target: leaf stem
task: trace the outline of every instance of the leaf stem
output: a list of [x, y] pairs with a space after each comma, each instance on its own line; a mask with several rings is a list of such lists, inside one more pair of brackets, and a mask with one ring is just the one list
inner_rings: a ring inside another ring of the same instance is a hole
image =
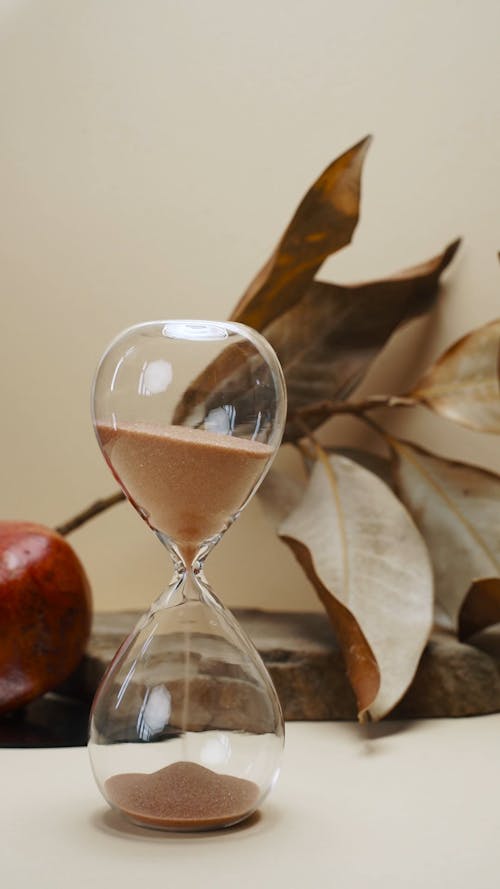
[[62, 536], [65, 536], [84, 524], [89, 520], [103, 512], [109, 508], [125, 499], [125, 496], [121, 490], [106, 498], [102, 498], [95, 501], [88, 507], [67, 521], [57, 526], [54, 530]]
[[[314, 440], [312, 440], [312, 434], [306, 426], [307, 431], [305, 431], [305, 438], [300, 439], [294, 443], [300, 454], [306, 475], [310, 475], [310, 470], [309, 461], [314, 461], [316, 454], [316, 444]], [[299, 418], [298, 425], [302, 426]]]
[[306, 406], [297, 410], [293, 417], [297, 422], [299, 419], [306, 420], [308, 416], [312, 416], [316, 415], [320, 412], [326, 412], [331, 415], [342, 414], [362, 414], [375, 409], [401, 407], [414, 407], [419, 404], [418, 399], [410, 396], [380, 395], [372, 395], [363, 400], [357, 401], [338, 402], [326, 400]]

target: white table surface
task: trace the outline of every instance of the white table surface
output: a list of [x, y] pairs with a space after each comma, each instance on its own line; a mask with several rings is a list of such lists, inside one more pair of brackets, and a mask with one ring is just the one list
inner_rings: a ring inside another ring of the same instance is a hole
[[286, 753], [280, 781], [255, 820], [244, 826], [208, 834], [170, 835], [131, 826], [107, 808], [93, 781], [85, 749], [16, 750], [0, 748], [0, 886], [4, 889], [135, 887], [234, 889], [240, 887], [333, 889], [413, 889], [494, 889], [500, 888], [500, 715], [458, 720], [441, 720], [362, 727], [344, 723], [290, 723], [287, 727]]

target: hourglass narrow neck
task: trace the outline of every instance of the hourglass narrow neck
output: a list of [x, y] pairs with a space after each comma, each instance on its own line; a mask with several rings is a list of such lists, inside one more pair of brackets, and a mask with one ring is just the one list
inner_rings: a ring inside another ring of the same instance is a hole
[[154, 607], [162, 606], [167, 603], [172, 604], [174, 599], [177, 603], [189, 600], [200, 600], [209, 589], [203, 571], [205, 557], [211, 547], [204, 547], [200, 549], [190, 564], [186, 562], [177, 548], [169, 539], [164, 537], [161, 533], [157, 532], [158, 537], [167, 550], [173, 563], [174, 574], [168, 588], [159, 598]]
[[223, 531], [197, 546], [181, 547], [174, 541], [166, 535], [157, 530], [156, 535], [169, 554], [173, 564], [175, 573], [181, 575], [190, 572], [203, 576], [203, 566], [208, 555], [216, 544], [222, 537]]

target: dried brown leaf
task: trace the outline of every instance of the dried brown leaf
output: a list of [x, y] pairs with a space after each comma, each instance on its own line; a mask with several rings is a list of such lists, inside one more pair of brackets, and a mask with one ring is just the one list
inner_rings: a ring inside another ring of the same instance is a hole
[[391, 439], [394, 455], [394, 469], [397, 488], [402, 499], [412, 514], [428, 545], [434, 569], [437, 603], [448, 615], [454, 627], [458, 626], [460, 611], [466, 596], [473, 583], [484, 578], [500, 577], [500, 478], [496, 474], [471, 465], [447, 460], [408, 442]]
[[337, 633], [345, 657], [348, 673], [357, 698], [360, 718], [365, 714], [379, 720], [395, 706], [411, 682], [430, 632], [432, 619], [432, 572], [425, 544], [406, 510], [386, 485], [370, 472], [344, 457], [324, 455], [314, 468], [303, 499], [280, 527], [280, 536], [289, 544], [315, 588]]
[[[284, 441], [293, 441], [303, 436], [305, 423], [310, 430], [316, 428], [332, 414], [329, 403], [346, 398], [364, 376], [373, 360], [395, 330], [410, 320], [430, 310], [437, 296], [440, 276], [452, 260], [460, 241], [455, 241], [440, 254], [425, 262], [398, 273], [388, 279], [356, 285], [339, 285], [313, 281], [308, 291], [296, 305], [265, 327], [263, 333], [276, 350], [285, 374], [288, 397], [288, 418]], [[189, 387], [176, 411], [174, 422], [183, 422], [202, 400], [208, 408], [219, 403], [222, 389], [226, 400], [232, 392], [245, 391], [248, 387], [245, 376], [249, 371], [244, 350], [238, 346], [229, 346]], [[296, 413], [301, 413], [301, 421], [293, 418]], [[218, 381], [214, 390], [214, 380]]]
[[500, 434], [500, 392], [498, 370], [500, 339], [500, 320], [495, 320], [471, 332], [452, 345], [427, 372], [409, 395], [442, 416], [478, 431]]
[[[365, 139], [342, 155], [327, 168], [305, 196], [270, 260], [251, 284], [230, 317], [261, 330], [274, 347], [283, 366], [289, 395], [289, 419], [284, 440], [294, 440], [303, 435], [304, 424], [293, 420], [293, 414], [304, 410], [309, 430], [321, 424], [332, 413], [323, 402], [346, 398], [363, 377], [374, 357], [397, 327], [432, 308], [440, 275], [451, 260], [460, 242], [453, 243], [439, 256], [385, 280], [345, 286], [313, 281], [314, 275], [327, 256], [349, 243], [359, 216], [360, 176], [370, 139]], [[217, 366], [211, 365], [193, 382], [178, 405], [173, 422], [186, 422], [201, 402], [219, 403], [223, 388], [224, 396], [245, 388], [245, 357], [237, 347], [230, 347], [217, 360]], [[214, 392], [214, 378], [218, 391]]]
[[500, 622], [500, 577], [482, 579], [474, 583], [468, 592], [462, 606], [459, 617], [459, 636], [461, 640], [466, 640], [476, 633], [485, 628]]
[[370, 710], [379, 693], [381, 681], [379, 668], [374, 654], [355, 617], [344, 605], [333, 596], [328, 588], [322, 583], [315, 570], [311, 550], [297, 539], [283, 535], [282, 539], [289, 545], [307, 577], [314, 587], [332, 625], [343, 653], [348, 678], [356, 697], [359, 721], [365, 721], [370, 715], [374, 718], [382, 718], [374, 715]]
[[232, 313], [231, 320], [242, 322], [260, 330], [296, 303], [302, 296], [318, 270], [327, 257], [349, 244], [359, 218], [360, 185], [363, 162], [371, 140], [367, 137], [344, 153], [326, 168], [304, 197], [272, 256], [251, 283]]
[[455, 241], [436, 257], [386, 279], [354, 285], [340, 285], [315, 281], [295, 306], [268, 325], [263, 332], [278, 354], [286, 378], [289, 410], [285, 440], [293, 440], [304, 435], [303, 426], [294, 421], [294, 414], [300, 413], [310, 429], [315, 428], [331, 416], [331, 410], [325, 403], [345, 399], [362, 380], [374, 358], [397, 328], [412, 319], [429, 311], [437, 296], [440, 275], [449, 264], [458, 249], [459, 241]]
[[391, 488], [393, 488], [392, 464], [390, 459], [375, 453], [357, 448], [351, 447], [343, 447], [341, 448], [327, 448], [328, 452], [333, 454], [335, 453], [348, 458], [366, 469], [377, 476]]

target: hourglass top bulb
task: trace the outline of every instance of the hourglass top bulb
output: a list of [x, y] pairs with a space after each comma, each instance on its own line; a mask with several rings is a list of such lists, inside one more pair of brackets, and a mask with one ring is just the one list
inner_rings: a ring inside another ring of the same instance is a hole
[[209, 549], [242, 509], [262, 479], [281, 441], [286, 405], [282, 373], [273, 350], [261, 336], [246, 326], [228, 322], [158, 322], [144, 323], [126, 331], [111, 346], [100, 363], [94, 386], [94, 419], [97, 436], [107, 462], [132, 504], [185, 564], [190, 565], [203, 548]]

